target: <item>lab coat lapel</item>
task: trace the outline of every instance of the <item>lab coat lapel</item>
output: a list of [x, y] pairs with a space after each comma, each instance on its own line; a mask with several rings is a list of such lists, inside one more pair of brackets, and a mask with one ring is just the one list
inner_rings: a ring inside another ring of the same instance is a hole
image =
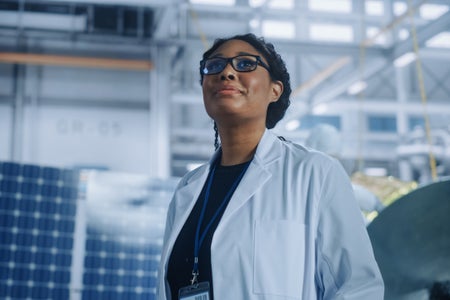
[[271, 173], [264, 169], [260, 164], [252, 162], [249, 167], [246, 173], [239, 184], [234, 193], [223, 215], [222, 220], [224, 221], [248, 201], [249, 201], [254, 193], [272, 177]]
[[175, 202], [176, 208], [176, 212], [181, 213], [175, 217], [177, 221], [182, 220], [182, 224], [189, 214], [197, 199], [200, 193], [204, 183], [208, 174], [208, 167], [206, 164], [202, 169], [189, 180], [185, 186], [179, 188]]
[[218, 153], [217, 151], [211, 159], [209, 163], [202, 166], [197, 171], [192, 177], [188, 179], [185, 185], [179, 188], [176, 198], [174, 199], [176, 208], [177, 215], [174, 216], [174, 225], [173, 225], [175, 236], [176, 237], [187, 219], [195, 204], [206, 180], [209, 172], [210, 167], [217, 157]]
[[249, 201], [256, 191], [257, 191], [273, 176], [266, 166], [272, 163], [280, 158], [281, 141], [274, 135], [270, 131], [266, 130], [258, 146], [254, 157], [250, 165], [241, 181], [233, 194], [221, 220], [221, 223], [225, 223], [228, 218], [248, 201]]

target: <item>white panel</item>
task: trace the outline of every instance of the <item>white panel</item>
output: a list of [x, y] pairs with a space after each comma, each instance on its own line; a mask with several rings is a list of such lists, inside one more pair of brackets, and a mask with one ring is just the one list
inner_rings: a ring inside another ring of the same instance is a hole
[[[148, 72], [143, 72], [116, 70], [85, 69], [77, 68], [47, 67], [42, 68], [42, 77], [41, 96], [44, 97], [68, 99], [92, 99], [109, 101], [120, 100], [125, 100], [133, 102], [148, 102], [149, 76]], [[27, 93], [33, 93], [32, 90]]]
[[0, 105], [0, 160], [6, 161], [10, 159], [11, 135], [12, 127], [11, 129], [12, 119], [11, 121], [12, 112], [11, 107], [7, 105], [1, 104]]
[[52, 14], [48, 13], [27, 12], [20, 14], [16, 12], [10, 12], [0, 11], [0, 25], [7, 27], [16, 27], [35, 28], [55, 30], [78, 31], [82, 31], [86, 30], [87, 16], [83, 15], [76, 16]]
[[[135, 110], [115, 109], [101, 109], [61, 107], [40, 107], [37, 112], [37, 125], [33, 127], [29, 120], [32, 120], [30, 108], [25, 110], [25, 124], [24, 128], [26, 136], [35, 135], [34, 139], [28, 138], [24, 141], [24, 161], [46, 165], [62, 167], [91, 166], [105, 168], [109, 170], [148, 174], [150, 147], [148, 139], [149, 134], [148, 117], [148, 112]], [[156, 141], [152, 147], [156, 147]]]

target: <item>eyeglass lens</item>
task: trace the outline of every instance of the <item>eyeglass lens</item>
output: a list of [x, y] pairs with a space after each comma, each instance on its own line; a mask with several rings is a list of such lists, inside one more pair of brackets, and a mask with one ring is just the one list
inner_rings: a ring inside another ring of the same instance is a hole
[[236, 71], [243, 72], [249, 72], [255, 70], [258, 64], [258, 60], [257, 57], [251, 56], [237, 56], [232, 58], [225, 58], [219, 57], [208, 59], [206, 61], [203, 69], [203, 73], [209, 75], [218, 73], [224, 70], [229, 61], [232, 66]]

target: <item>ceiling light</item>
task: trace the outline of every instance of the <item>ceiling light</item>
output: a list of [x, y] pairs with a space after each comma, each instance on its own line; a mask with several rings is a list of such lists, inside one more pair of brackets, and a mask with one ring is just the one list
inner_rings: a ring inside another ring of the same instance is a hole
[[398, 68], [404, 67], [414, 61], [417, 57], [417, 55], [416, 54], [412, 52], [407, 52], [409, 53], [406, 53], [394, 60], [394, 66]]
[[272, 37], [293, 39], [295, 36], [295, 25], [293, 22], [287, 21], [265, 20], [267, 21], [263, 21], [262, 26], [262, 30], [263, 36]]
[[354, 36], [352, 27], [348, 25], [329, 24], [319, 23], [311, 23], [309, 27], [309, 35], [312, 40], [322, 41], [343, 42], [349, 42], [353, 41]]
[[446, 32], [442, 32], [434, 36], [425, 42], [427, 47], [438, 48], [450, 48], [450, 32], [448, 31]]
[[326, 1], [318, 0], [309, 0], [308, 2], [309, 8], [310, 10], [317, 11], [327, 11], [335, 13], [350, 13], [352, 10], [352, 2], [348, 0], [330, 0]]
[[250, 27], [256, 29], [254, 28], [258, 28], [260, 27], [260, 23], [261, 23], [259, 19], [253, 18], [255, 19], [251, 19], [249, 22], [249, 25]]
[[410, 35], [409, 30], [403, 28], [398, 31], [398, 36], [400, 40], [406, 40]]
[[322, 114], [328, 111], [328, 105], [323, 103], [318, 105], [312, 108], [314, 109], [312, 110], [314, 114]]
[[288, 122], [287, 122], [285, 126], [285, 129], [289, 131], [293, 131], [299, 128], [300, 126], [300, 121], [298, 120], [292, 120]]
[[259, 7], [264, 5], [266, 1], [267, 0], [249, 0], [249, 5], [252, 7]]
[[347, 92], [347, 93], [351, 95], [355, 95], [361, 92], [367, 88], [367, 83], [364, 81], [357, 81], [348, 87]]

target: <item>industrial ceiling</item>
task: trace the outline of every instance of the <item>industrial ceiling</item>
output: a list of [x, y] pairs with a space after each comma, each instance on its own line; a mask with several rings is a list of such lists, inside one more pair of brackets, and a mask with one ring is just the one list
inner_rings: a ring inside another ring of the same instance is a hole
[[[169, 103], [163, 111], [167, 126], [162, 131], [168, 133], [163, 150], [169, 149], [170, 175], [181, 176], [189, 165], [206, 161], [214, 149], [212, 123], [203, 110], [198, 71], [198, 62], [204, 50], [217, 38], [250, 31], [273, 43], [284, 58], [290, 71], [293, 90], [292, 105], [285, 118], [275, 129], [279, 134], [298, 142], [304, 141], [310, 128], [305, 121], [315, 117], [327, 117], [340, 116], [347, 147], [343, 149], [342, 158], [350, 160], [360, 159], [393, 163], [397, 157], [395, 150], [400, 138], [408, 133], [406, 116], [426, 117], [433, 128], [447, 127], [450, 114], [450, 13], [448, 0], [411, 1], [377, 0], [366, 1], [350, 0], [300, 0], [282, 1], [230, 0], [226, 1], [98, 0], [41, 0], [2, 0], [0, 4], [0, 61], [21, 64], [57, 64], [77, 66], [95, 65], [99, 68], [129, 69], [154, 73], [149, 86], [165, 83], [166, 92], [149, 95], [158, 101]], [[396, 132], [369, 132], [360, 116], [394, 116], [396, 120]], [[118, 105], [134, 105], [124, 101]]]

